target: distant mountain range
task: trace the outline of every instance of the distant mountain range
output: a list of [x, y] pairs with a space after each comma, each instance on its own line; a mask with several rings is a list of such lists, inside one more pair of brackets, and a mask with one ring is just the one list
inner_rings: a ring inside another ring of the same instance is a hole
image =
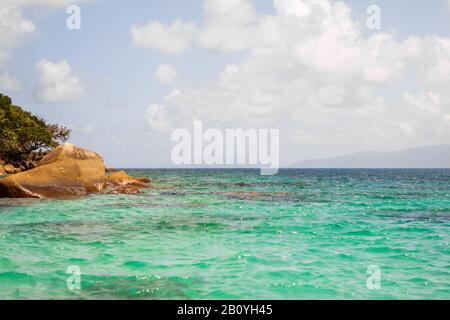
[[440, 145], [438, 146], [430, 146], [406, 149], [406, 150], [391, 152], [379, 152], [375, 151], [361, 152], [343, 156], [321, 159], [304, 161], [294, 164], [292, 168], [450, 168], [450, 145]]

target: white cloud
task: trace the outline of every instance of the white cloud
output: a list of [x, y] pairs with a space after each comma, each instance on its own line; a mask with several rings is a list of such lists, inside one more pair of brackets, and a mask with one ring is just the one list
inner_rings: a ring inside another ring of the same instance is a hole
[[33, 22], [23, 17], [21, 10], [16, 6], [11, 5], [7, 2], [0, 6], [0, 44], [1, 42], [0, 51], [0, 68], [4, 68], [9, 58], [9, 50], [19, 44], [28, 37], [34, 34], [36, 30], [36, 28]]
[[4, 74], [0, 74], [0, 92], [3, 92], [16, 91], [20, 90], [21, 86], [20, 82], [16, 79], [11, 77], [7, 74], [6, 73]]
[[80, 98], [83, 92], [83, 88], [79, 79], [73, 75], [69, 63], [65, 60], [56, 63], [45, 60], [41, 60], [35, 65], [39, 73], [39, 86], [37, 96], [38, 100], [42, 102], [61, 102], [73, 100]]
[[415, 95], [414, 94], [406, 93], [403, 98], [407, 101], [407, 103], [421, 111], [434, 114], [441, 113], [441, 99], [440, 95], [432, 92], [423, 92]]
[[151, 104], [147, 109], [145, 113], [144, 117], [147, 123], [152, 130], [156, 132], [168, 132], [172, 130], [173, 126], [171, 122], [168, 118], [167, 112], [164, 106], [156, 104]]
[[5, 57], [8, 53], [8, 50], [21, 43], [22, 41], [36, 33], [37, 29], [35, 24], [30, 20], [23, 16], [23, 9], [31, 6], [36, 7], [40, 6], [45, 7], [55, 8], [67, 6], [71, 4], [90, 1], [88, 0], [10, 0], [0, 0], [0, 41], [1, 45], [0, 50], [0, 66]]
[[162, 64], [157, 67], [157, 68], [153, 76], [156, 80], [162, 84], [166, 85], [170, 85], [173, 84], [177, 77], [177, 71], [175, 67], [173, 65], [169, 64]]
[[37, 33], [36, 25], [30, 20], [23, 16], [23, 9], [30, 6], [37, 7], [39, 6], [44, 7], [57, 8], [67, 6], [76, 3], [90, 1], [88, 0], [0, 0], [0, 86], [0, 90], [9, 91], [15, 91], [21, 88], [20, 82], [16, 79], [12, 78], [5, 70], [7, 67], [7, 63], [10, 59], [10, 50], [23, 42]]
[[[209, 49], [213, 49], [227, 51], [231, 52], [246, 49], [252, 46], [258, 38], [262, 36], [257, 34], [251, 24], [257, 22], [257, 16], [250, 0], [210, 0], [204, 2], [205, 24], [204, 28], [199, 31], [198, 42], [201, 46]], [[258, 37], [254, 38], [255, 34]]]
[[288, 142], [296, 144], [289, 149], [300, 149], [306, 154], [319, 153], [318, 147], [337, 153], [365, 149], [399, 148], [422, 144], [447, 143], [450, 131], [447, 119], [450, 109], [450, 39], [436, 36], [412, 37], [399, 41], [387, 33], [376, 32], [363, 37], [358, 21], [353, 20], [350, 9], [345, 3], [326, 0], [274, 0], [276, 13], [272, 15], [257, 15], [249, 0], [207, 0], [205, 4], [205, 25], [197, 31], [196, 44], [205, 48], [225, 51], [241, 51], [246, 54], [240, 62], [225, 67], [216, 80], [208, 83], [195, 83], [178, 88], [177, 93], [166, 96], [155, 110], [164, 111], [163, 122], [182, 127], [194, 119], [202, 120], [218, 127], [223, 126], [280, 127]]
[[302, 1], [292, 0], [287, 0], [283, 1], [275, 0], [274, 3], [276, 8], [278, 12], [284, 16], [293, 16], [302, 18], [307, 16], [312, 13], [311, 12], [311, 7], [306, 3]]
[[183, 53], [190, 45], [191, 40], [195, 33], [195, 25], [190, 22], [185, 22], [178, 20], [170, 25], [165, 25], [158, 21], [154, 21], [142, 26], [137, 26], [135, 25], [131, 27], [131, 33], [134, 46], [143, 47], [147, 47], [161, 50], [166, 53], [177, 54]]
[[0, 8], [0, 41], [2, 44], [2, 48], [9, 48], [15, 45], [19, 42], [25, 37], [35, 32], [36, 28], [33, 22], [23, 17], [22, 12], [18, 8], [14, 6], [2, 5]]

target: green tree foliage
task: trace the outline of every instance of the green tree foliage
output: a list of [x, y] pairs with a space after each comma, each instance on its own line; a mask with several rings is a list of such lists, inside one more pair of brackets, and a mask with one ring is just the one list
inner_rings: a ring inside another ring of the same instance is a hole
[[50, 149], [68, 140], [70, 136], [71, 130], [59, 124], [48, 124], [45, 120], [22, 109], [21, 107], [13, 105], [11, 99], [7, 96], [0, 94], [0, 158], [5, 160], [14, 161], [19, 161], [27, 158], [31, 152], [44, 149]]

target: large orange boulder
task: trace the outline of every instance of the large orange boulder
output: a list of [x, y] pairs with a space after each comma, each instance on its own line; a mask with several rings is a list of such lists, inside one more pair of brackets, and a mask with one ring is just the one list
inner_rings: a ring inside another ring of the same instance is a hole
[[62, 197], [84, 195], [94, 191], [99, 191], [103, 188], [105, 181], [105, 168], [103, 158], [94, 152], [67, 143], [59, 146], [45, 156], [39, 163], [38, 167], [31, 170], [9, 176], [0, 180], [0, 197], [6, 197], [21, 198], [25, 197], [46, 198]]

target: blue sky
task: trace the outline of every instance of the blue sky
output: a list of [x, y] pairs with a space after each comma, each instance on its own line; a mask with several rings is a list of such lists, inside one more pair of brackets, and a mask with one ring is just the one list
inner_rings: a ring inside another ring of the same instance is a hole
[[[242, 46], [242, 43], [221, 42], [193, 40], [189, 47], [181, 53], [168, 53], [151, 45], [138, 45], [130, 32], [133, 25], [142, 28], [154, 20], [167, 28], [177, 19], [194, 24], [199, 37], [209, 28], [203, 0], [180, 1], [100, 0], [76, 3], [81, 7], [81, 30], [67, 30], [66, 25], [68, 1], [25, 1], [20, 5], [12, 5], [10, 0], [0, 0], [0, 6], [10, 7], [24, 19], [33, 23], [36, 29], [21, 37], [19, 42], [3, 48], [10, 58], [0, 67], [0, 72], [21, 84], [15, 88], [2, 87], [0, 91], [10, 95], [15, 103], [51, 121], [65, 124], [73, 128], [72, 142], [94, 150], [103, 155], [108, 165], [123, 167], [170, 167], [170, 130], [160, 130], [156, 122], [170, 123], [171, 128], [192, 126], [193, 119], [200, 119], [216, 127], [269, 127], [282, 129], [282, 165], [311, 158], [330, 156], [371, 149], [392, 150], [420, 145], [449, 142], [450, 98], [444, 87], [449, 83], [445, 71], [438, 82], [426, 78], [431, 69], [446, 65], [450, 58], [450, 50], [442, 39], [450, 39], [450, 9], [447, 0], [421, 1], [392, 0], [378, 1], [345, 1], [345, 6], [351, 10], [351, 23], [359, 23], [361, 34], [355, 39], [345, 27], [344, 41], [347, 35], [353, 44], [343, 47], [333, 40], [331, 48], [360, 57], [370, 56], [369, 39], [375, 33], [389, 34], [392, 38], [384, 51], [393, 50], [392, 61], [381, 53], [370, 59], [370, 64], [387, 66], [375, 75], [397, 68], [385, 79], [351, 81], [360, 70], [342, 71], [340, 66], [353, 63], [344, 55], [339, 65], [327, 66], [325, 74], [321, 65], [308, 65], [313, 50], [331, 50], [327, 42], [314, 42], [314, 37], [319, 38], [335, 29], [330, 28], [314, 34], [314, 20], [310, 17], [286, 15], [285, 21], [312, 29], [311, 34], [299, 30], [298, 46], [303, 48], [302, 61], [292, 67], [298, 74], [270, 70], [264, 73], [265, 66], [291, 60], [291, 51], [280, 52], [265, 61], [255, 54], [263, 49], [277, 51], [285, 35], [287, 48], [295, 41], [295, 29], [284, 25], [283, 15], [271, 0], [241, 1], [252, 4], [255, 12], [244, 17], [212, 16], [223, 24], [210, 29], [214, 38], [223, 36], [228, 23], [236, 23], [236, 28], [254, 26], [252, 30], [242, 29], [252, 39], [266, 32], [269, 39], [271, 30], [286, 30], [270, 43], [264, 39], [236, 50], [222, 49], [227, 46]], [[42, 72], [37, 69], [38, 61], [46, 61], [56, 64], [65, 60], [70, 67], [70, 75], [79, 82], [82, 92], [70, 98], [39, 98], [44, 85]], [[382, 30], [374, 31], [365, 29], [366, 9], [371, 3], [381, 7]], [[170, 85], [160, 83], [153, 75], [160, 64], [170, 64], [176, 71], [176, 80]], [[268, 89], [257, 80], [267, 77], [267, 82], [289, 81], [280, 90], [279, 99], [276, 92], [262, 100], [249, 95], [263, 96]], [[338, 9], [316, 9], [312, 0], [305, 0], [313, 15], [334, 21]], [[304, 105], [300, 95], [296, 101], [288, 92], [323, 90], [325, 96], [308, 96]], [[251, 110], [226, 120], [214, 111], [228, 108], [227, 101], [237, 107], [226, 114], [239, 113], [240, 108]], [[219, 79], [227, 71], [239, 70], [241, 77], [232, 84], [221, 84]], [[399, 107], [388, 117], [393, 119], [390, 127], [384, 127], [386, 111]], [[266, 111], [267, 118], [256, 116], [253, 108]], [[410, 47], [420, 48], [413, 58], [407, 55]], [[341, 98], [329, 102], [329, 96], [337, 92]], [[220, 12], [220, 1], [215, 0], [213, 10]], [[266, 25], [265, 16], [279, 17]], [[430, 58], [427, 53], [426, 47], [438, 52]], [[367, 70], [366, 59], [362, 57], [361, 70]], [[180, 114], [192, 107], [192, 117]], [[411, 35], [415, 40], [414, 44], [405, 43]], [[166, 97], [171, 92], [176, 94], [175, 98]], [[411, 81], [411, 72], [418, 81]], [[234, 0], [239, 11], [240, 1]], [[417, 68], [409, 71], [409, 64]], [[409, 113], [414, 106], [418, 110]], [[380, 123], [373, 122], [379, 116]], [[291, 1], [287, 6], [297, 5]], [[418, 112], [427, 112], [426, 117]], [[228, 100], [230, 94], [237, 94]]]

